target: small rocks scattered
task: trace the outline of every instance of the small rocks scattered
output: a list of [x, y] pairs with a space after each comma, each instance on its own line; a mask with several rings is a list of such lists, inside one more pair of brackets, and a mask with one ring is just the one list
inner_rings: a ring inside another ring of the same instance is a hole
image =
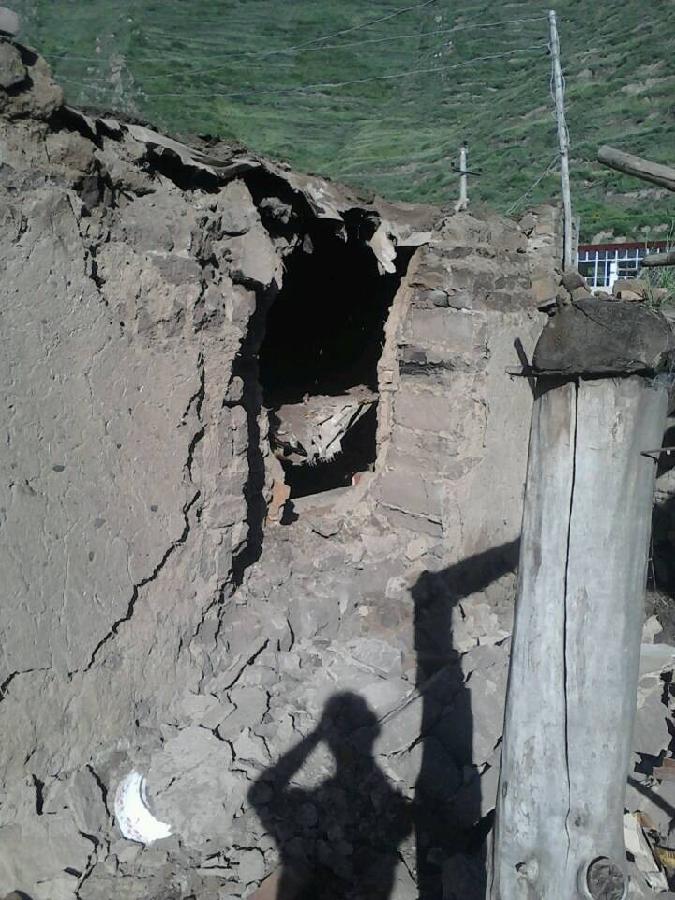
[[555, 296], [551, 296], [550, 290], [538, 305], [539, 310], [553, 316], [557, 309], [578, 301], [592, 299], [613, 302], [619, 300], [636, 303], [646, 303], [657, 306], [671, 295], [667, 289], [655, 287], [643, 279], [635, 278], [619, 279], [613, 283], [612, 293], [600, 290], [593, 291], [589, 288], [585, 279], [578, 271], [574, 270], [562, 273]]

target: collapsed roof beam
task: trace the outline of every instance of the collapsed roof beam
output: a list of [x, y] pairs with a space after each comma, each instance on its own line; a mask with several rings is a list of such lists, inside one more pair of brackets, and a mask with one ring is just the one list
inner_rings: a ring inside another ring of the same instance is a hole
[[675, 192], [675, 168], [638, 157], [609, 146], [603, 145], [598, 149], [597, 158], [599, 162], [611, 168], [626, 174], [632, 175], [646, 181], [656, 184]]

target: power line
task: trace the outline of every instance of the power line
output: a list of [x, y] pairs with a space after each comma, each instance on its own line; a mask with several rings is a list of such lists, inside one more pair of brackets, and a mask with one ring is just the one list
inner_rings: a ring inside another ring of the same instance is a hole
[[[357, 46], [386, 43], [405, 39], [447, 34], [466, 30], [491, 28], [544, 20], [545, 16], [528, 17], [497, 22], [485, 22], [471, 23], [414, 34], [392, 35], [347, 43], [330, 45], [323, 43], [328, 39], [355, 32], [392, 19], [405, 13], [429, 7], [436, 0], [426, 0], [426, 2], [406, 7], [368, 22], [303, 42], [292, 47], [246, 55], [265, 58], [277, 54], [294, 52], [304, 49], [310, 52], [345, 49]], [[481, 62], [508, 57], [541, 49], [550, 45], [543, 43], [530, 47], [513, 49], [509, 51], [485, 55], [453, 64], [414, 69], [406, 71], [333, 82], [324, 82], [281, 89], [255, 89], [230, 92], [219, 95], [232, 97], [250, 93], [261, 94], [290, 94], [324, 90], [378, 81], [410, 77], [420, 74], [431, 74], [473, 65]], [[558, 157], [554, 157], [545, 170], [528, 189], [509, 209], [509, 214], [526, 199], [551, 170]], [[201, 96], [195, 92], [161, 92], [145, 95], [149, 97], [166, 97]], [[432, 159], [423, 161], [419, 158], [403, 160], [403, 164], [414, 165], [418, 159], [422, 166], [432, 166], [436, 164]], [[212, 67], [209, 71], [221, 70], [228, 66]], [[211, 97], [217, 85], [209, 93], [200, 95]], [[389, 173], [379, 173], [383, 178]], [[163, 76], [145, 76], [150, 77], [167, 77]], [[155, 55], [154, 60], [161, 58]], [[92, 84], [86, 86], [97, 87]]]
[[[377, 43], [389, 42], [409, 38], [419, 38], [441, 34], [448, 34], [466, 30], [482, 29], [492, 27], [501, 27], [508, 24], [519, 24], [528, 22], [539, 21], [546, 18], [545, 15], [527, 18], [506, 20], [500, 22], [478, 23], [452, 26], [452, 27], [423, 32], [412, 33], [376, 38], [372, 38], [361, 41], [320, 46], [308, 48], [307, 52], [313, 52], [327, 50], [336, 50]], [[279, 53], [293, 52], [290, 50], [273, 51]]]
[[[139, 60], [133, 59], [126, 63], [127, 70], [140, 82], [163, 80], [176, 80], [176, 76], [189, 77], [197, 75], [211, 74], [225, 70], [233, 71], [238, 67], [238, 62], [212, 66], [207, 68], [198, 65], [176, 73], [175, 68], [170, 72], [147, 74], [138, 70], [133, 64]], [[293, 62], [252, 63], [245, 62], [247, 70], [253, 69], [266, 71], [271, 68], [288, 70], [296, 70], [297, 64]], [[109, 68], [111, 63], [109, 58], [95, 60], [79, 57], [63, 57], [58, 61], [59, 65], [72, 61], [77, 62], [88, 61], [100, 63], [99, 71], [103, 68]], [[436, 47], [427, 49], [424, 54], [435, 56], [441, 54], [446, 46], [442, 44]], [[159, 56], [155, 61], [162, 61], [169, 65], [174, 65], [167, 62], [165, 57]], [[521, 48], [512, 48], [513, 52], [517, 52]], [[433, 31], [426, 34], [434, 34]]]
[[[125, 64], [129, 69], [133, 64], [140, 63], [154, 64], [161, 62], [172, 67], [172, 71], [167, 73], [151, 75], [144, 75], [145, 78], [165, 78], [174, 76], [176, 63], [189, 65], [189, 61], [183, 60], [167, 60], [166, 54], [149, 57], [129, 57], [125, 54], [120, 54], [124, 59]], [[71, 61], [101, 64], [105, 66], [110, 66], [113, 57], [94, 57], [72, 56], [64, 53], [59, 56], [53, 55], [47, 55], [47, 59], [55, 65], [60, 65]], [[298, 65], [294, 62], [279, 62], [257, 63], [245, 61], [247, 68], [268, 69], [276, 68], [293, 69]], [[207, 71], [217, 71], [230, 68], [239, 63], [243, 62], [245, 58], [232, 56], [233, 63], [224, 64], [211, 67]], [[205, 71], [203, 67], [196, 66], [189, 69], [185, 74], [198, 73]]]
[[[285, 48], [261, 52], [257, 55], [264, 57], [281, 53], [287, 53], [297, 51], [321, 42], [370, 27], [393, 19], [408, 12], [412, 12], [424, 9], [430, 6], [438, 0], [425, 0], [425, 2], [412, 5], [398, 9], [384, 16], [379, 17], [360, 24], [352, 26], [332, 32], [304, 41], [289, 48]], [[483, 6], [479, 7], [475, 6], [470, 8], [470, 10], [479, 8], [483, 10]]]
[[[192, 69], [189, 71], [181, 74], [188, 76], [198, 73], [205, 74], [210, 74], [224, 70], [231, 70], [230, 65], [224, 65], [220, 66], [215, 66], [206, 70], [202, 69]], [[158, 80], [170, 78], [171, 74], [154, 74], [146, 75], [140, 72], [136, 72], [135, 75], [140, 81]], [[424, 55], [430, 57], [437, 57], [442, 54], [445, 48], [443, 44], [427, 50]], [[295, 65], [291, 63], [271, 63], [272, 66], [287, 70], [295, 69]], [[247, 68], [252, 69], [266, 69], [266, 64], [261, 63], [257, 64], [246, 64]], [[509, 54], [527, 51], [532, 48], [513, 48], [505, 53]], [[375, 76], [368, 76], [374, 79], [387, 76]], [[498, 58], [496, 53], [493, 58]]]
[[506, 214], [511, 215], [521, 204], [526, 199], [527, 199], [534, 190], [541, 182], [545, 177], [551, 173], [557, 164], [559, 156], [560, 155], [556, 154], [542, 173], [514, 203], [507, 209]]
[[[410, 70], [401, 72], [370, 76], [362, 78], [331, 82], [323, 82], [280, 89], [242, 89], [232, 92], [218, 93], [216, 97], [223, 98], [256, 95], [285, 95], [313, 91], [317, 92], [341, 87], [359, 85], [379, 81], [410, 77], [420, 74], [438, 73], [469, 66], [482, 62], [509, 57], [519, 54], [530, 53], [547, 47], [546, 43], [524, 48], [477, 57], [458, 63]], [[218, 91], [219, 85], [213, 85], [208, 93], [190, 91], [180, 92], [161, 92], [155, 93], [143, 92], [148, 98], [171, 97], [214, 97], [214, 91]]]
[[268, 55], [280, 52], [290, 52], [336, 37], [376, 25], [390, 20], [408, 12], [421, 10], [426, 8], [436, 2], [436, 0], [425, 0], [425, 2], [413, 5], [399, 9], [385, 16], [379, 17], [362, 24], [343, 29], [312, 39], [302, 42], [290, 48], [286, 48], [282, 51], [269, 51]]
[[[505, 20], [497, 22], [463, 24], [445, 28], [422, 32], [393, 35], [340, 44], [333, 44], [314, 47], [309, 47], [306, 52], [312, 52], [345, 49], [372, 44], [394, 42], [400, 40], [414, 38], [420, 38], [445, 34], [450, 34], [461, 31], [491, 28], [515, 24], [520, 24], [544, 20], [546, 16], [531, 17]], [[228, 54], [228, 58], [233, 60], [266, 57], [270, 55], [294, 52], [296, 48], [290, 48], [271, 51], [245, 51], [239, 54]], [[88, 56], [72, 55], [64, 52], [59, 54], [51, 54], [50, 58], [54, 60], [71, 60], [85, 62], [108, 62], [110, 58], [97, 56]], [[157, 54], [132, 58], [133, 63], [144, 62], [153, 63], [159, 61], [166, 61], [166, 54]], [[190, 46], [205, 46], [214, 47], [212, 43], [206, 44], [195, 39], [190, 39]], [[228, 68], [228, 64], [213, 69]], [[285, 66], [290, 64], [280, 63], [275, 65]]]
[[[369, 83], [377, 81], [398, 79], [417, 75], [444, 72], [473, 65], [477, 63], [508, 57], [523, 53], [527, 53], [546, 48], [548, 44], [539, 44], [534, 46], [474, 58], [455, 64], [416, 69], [400, 72], [335, 82], [316, 83], [281, 89], [258, 89], [252, 88], [229, 92], [218, 92], [219, 85], [212, 85], [209, 92], [182, 91], [178, 92], [146, 92], [138, 85], [139, 92], [148, 99], [182, 97], [203, 98], [213, 98], [215, 91], [218, 98], [246, 97], [252, 95], [267, 95], [284, 96], [301, 93], [314, 92], [318, 93], [326, 90]], [[62, 80], [87, 88], [110, 88], [109, 82], [98, 80], [81, 81], [64, 75]]]

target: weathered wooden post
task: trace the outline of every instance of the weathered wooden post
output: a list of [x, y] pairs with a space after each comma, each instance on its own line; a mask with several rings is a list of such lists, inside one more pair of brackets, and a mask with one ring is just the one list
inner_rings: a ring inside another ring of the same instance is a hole
[[460, 178], [459, 198], [454, 207], [456, 212], [467, 210], [469, 204], [468, 195], [468, 170], [467, 166], [468, 148], [464, 142], [460, 147], [459, 158], [459, 166], [457, 170], [459, 174]]
[[520, 556], [519, 579], [505, 717], [500, 783], [487, 896], [492, 900], [622, 900], [628, 890], [622, 822], [634, 716], [655, 471], [655, 462], [640, 452], [660, 445], [665, 428], [670, 376], [665, 372], [674, 341], [666, 319], [639, 304], [588, 299], [558, 308], [543, 331], [532, 360], [536, 383]]
[[561, 190], [563, 206], [563, 266], [566, 271], [573, 267], [573, 244], [572, 213], [569, 166], [569, 134], [565, 118], [564, 97], [565, 87], [560, 58], [560, 44], [557, 25], [557, 15], [555, 10], [549, 10], [549, 48], [552, 66], [551, 81], [555, 104], [560, 156], [561, 182]]

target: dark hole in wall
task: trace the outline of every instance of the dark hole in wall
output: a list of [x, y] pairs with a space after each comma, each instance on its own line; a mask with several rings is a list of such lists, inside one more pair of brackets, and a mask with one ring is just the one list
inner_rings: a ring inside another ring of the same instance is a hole
[[[259, 354], [259, 369], [264, 405], [269, 411], [273, 437], [276, 410], [285, 405], [302, 403], [309, 398], [321, 396], [338, 398], [357, 386], [378, 393], [377, 366], [383, 348], [385, 323], [393, 300], [413, 252], [410, 248], [399, 248], [396, 274], [381, 275], [374, 255], [367, 243], [377, 225], [358, 210], [346, 215], [346, 229], [333, 222], [313, 219], [303, 240], [287, 258], [282, 288], [267, 314], [264, 339]], [[346, 434], [340, 452], [330, 461], [316, 461], [312, 465], [290, 460], [278, 451], [292, 498], [316, 493], [351, 484], [353, 474], [372, 468], [376, 454], [376, 408], [372, 407]]]
[[[347, 241], [335, 233], [335, 224], [319, 222], [309, 235], [310, 241], [296, 248], [287, 260], [282, 289], [267, 315], [266, 332], [260, 352], [260, 376], [265, 403], [271, 406], [301, 401], [306, 393], [335, 395], [343, 393], [350, 387], [361, 384], [377, 391], [377, 363], [382, 352], [383, 326], [403, 272], [392, 275], [380, 275], [374, 254], [365, 242], [373, 232], [365, 223], [350, 226]], [[404, 249], [399, 251], [399, 257], [407, 257], [399, 265], [404, 271], [411, 254]]]

